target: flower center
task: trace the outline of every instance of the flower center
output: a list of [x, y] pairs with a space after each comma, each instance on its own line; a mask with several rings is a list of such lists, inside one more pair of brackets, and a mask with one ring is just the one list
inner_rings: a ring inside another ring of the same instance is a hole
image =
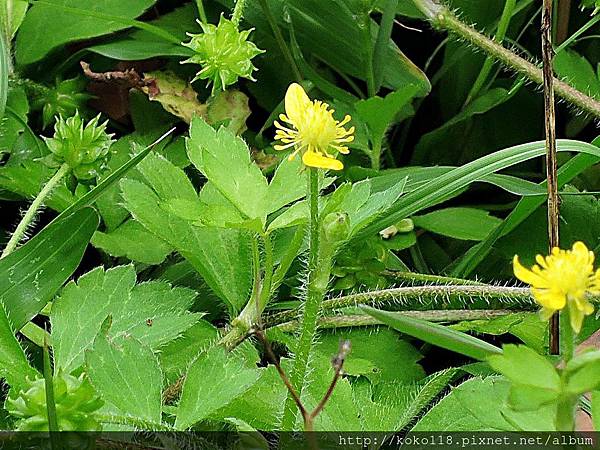
[[332, 111], [328, 110], [328, 105], [316, 100], [313, 104], [309, 105], [302, 115], [301, 122], [297, 126], [299, 133], [299, 138], [298, 140], [302, 142], [302, 146], [307, 146], [322, 152], [327, 152], [327, 150], [337, 136], [337, 123], [332, 114]]

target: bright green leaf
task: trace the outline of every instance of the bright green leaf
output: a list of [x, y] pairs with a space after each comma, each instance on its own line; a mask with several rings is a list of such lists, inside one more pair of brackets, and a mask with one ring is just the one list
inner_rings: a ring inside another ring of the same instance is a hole
[[145, 346], [135, 338], [126, 334], [109, 339], [101, 330], [91, 348], [86, 353], [86, 365], [89, 378], [93, 386], [103, 399], [113, 405], [123, 414], [157, 423], [161, 423], [162, 401], [162, 375], [157, 358], [149, 347]]
[[156, 349], [177, 337], [196, 322], [202, 314], [193, 314], [186, 311], [196, 296], [196, 292], [183, 288], [173, 288], [168, 283], [156, 281], [136, 285], [136, 275], [133, 266], [121, 266], [105, 271], [100, 267], [81, 277], [76, 283], [72, 282], [67, 285], [54, 303], [51, 315], [53, 346], [54, 344], [56, 366], [68, 372], [78, 368], [83, 362], [83, 352], [91, 346], [103, 321], [108, 315], [112, 316], [111, 336], [121, 333], [127, 333], [151, 348]]
[[261, 371], [244, 367], [243, 361], [235, 354], [228, 354], [222, 347], [216, 346], [205, 352], [200, 354], [191, 365], [187, 373], [183, 387], [181, 399], [178, 406], [175, 427], [180, 430], [184, 430], [205, 419], [219, 409], [224, 407], [234, 399], [242, 394], [252, 386], [258, 379]]

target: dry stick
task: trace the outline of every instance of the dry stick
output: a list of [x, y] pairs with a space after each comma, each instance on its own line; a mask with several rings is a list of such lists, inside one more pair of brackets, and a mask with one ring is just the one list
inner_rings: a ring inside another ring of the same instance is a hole
[[[542, 40], [543, 76], [545, 115], [546, 153], [546, 168], [548, 195], [548, 233], [550, 254], [553, 247], [559, 247], [559, 203], [557, 173], [555, 117], [555, 106], [553, 84], [554, 80], [552, 64], [553, 64], [554, 52], [552, 46], [552, 8], [553, 0], [544, 0], [543, 6], [541, 30]], [[556, 312], [552, 317], [550, 323], [550, 354], [559, 354], [559, 317]]]
[[[337, 355], [332, 360], [332, 365], [334, 369], [334, 376], [325, 394], [315, 408], [309, 412], [304, 405], [297, 392], [281, 366], [277, 357], [276, 357], [268, 340], [260, 328], [253, 331], [265, 348], [268, 357], [275, 366], [280, 376], [286, 387], [292, 396], [303, 417], [305, 432], [314, 432], [314, 419], [320, 414], [331, 397], [333, 393], [338, 381], [343, 374], [343, 365], [351, 349], [351, 343], [347, 340], [341, 341]], [[316, 448], [313, 441], [313, 447]]]

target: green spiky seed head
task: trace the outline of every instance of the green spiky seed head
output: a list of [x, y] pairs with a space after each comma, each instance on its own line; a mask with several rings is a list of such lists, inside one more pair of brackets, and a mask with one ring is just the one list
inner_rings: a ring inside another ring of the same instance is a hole
[[251, 60], [256, 56], [264, 52], [248, 39], [252, 30], [239, 31], [238, 27], [231, 21], [221, 16], [218, 26], [199, 22], [203, 30], [202, 34], [187, 34], [192, 39], [183, 45], [193, 50], [195, 54], [181, 63], [192, 63], [201, 65], [202, 69], [198, 72], [193, 81], [200, 79], [206, 79], [213, 83], [213, 94], [218, 89], [224, 90], [230, 85], [235, 84], [240, 76], [254, 81], [252, 74], [256, 69]]
[[56, 79], [55, 86], [50, 88], [41, 96], [36, 99], [33, 104], [33, 108], [42, 110], [43, 127], [45, 128], [55, 121], [57, 116], [69, 117], [75, 114], [79, 110], [85, 109], [86, 104], [93, 96], [84, 92], [86, 82], [84, 78], [80, 77], [64, 80]]
[[[59, 431], [101, 431], [101, 424], [94, 419], [93, 413], [103, 406], [104, 402], [100, 399], [83, 373], [79, 378], [68, 374], [60, 373], [53, 378], [55, 403]], [[12, 389], [6, 400], [5, 406], [8, 412], [17, 419], [16, 431], [49, 431], [48, 423], [45, 384], [44, 378], [39, 377], [34, 380], [27, 379], [25, 387], [16, 392]]]
[[110, 148], [113, 142], [112, 135], [106, 133], [107, 122], [100, 124], [98, 115], [86, 124], [77, 112], [75, 115], [65, 119], [60, 115], [54, 127], [55, 131], [53, 138], [44, 138], [51, 153], [44, 161], [52, 167], [60, 166], [64, 163], [68, 164], [76, 178], [80, 180], [88, 180], [96, 178], [103, 168], [107, 161]]

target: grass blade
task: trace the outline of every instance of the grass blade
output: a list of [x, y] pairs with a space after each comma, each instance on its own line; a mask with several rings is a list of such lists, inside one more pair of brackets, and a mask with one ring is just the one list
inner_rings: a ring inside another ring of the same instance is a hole
[[0, 121], [4, 116], [5, 108], [6, 108], [8, 88], [9, 64], [9, 60], [10, 56], [8, 53], [8, 49], [7, 45], [5, 41], [4, 34], [0, 31]]
[[399, 0], [387, 0], [384, 4], [383, 12], [380, 25], [377, 36], [373, 56], [373, 66], [375, 86], [375, 90], [377, 93], [383, 84], [384, 74], [384, 70], [386, 62], [386, 50], [391, 37], [395, 16], [398, 6]]
[[[455, 169], [425, 184], [421, 187], [403, 196], [377, 220], [357, 234], [354, 239], [362, 239], [398, 222], [424, 209], [438, 204], [447, 198], [450, 194], [464, 188], [477, 181], [501, 170], [545, 154], [545, 143], [541, 140], [512, 147], [492, 153]], [[558, 152], [571, 152], [584, 153], [600, 157], [600, 148], [588, 143], [572, 140], [557, 140], [557, 148]]]
[[502, 353], [501, 349], [484, 341], [467, 334], [446, 327], [442, 325], [415, 318], [410, 318], [397, 313], [379, 310], [366, 306], [362, 306], [361, 309], [371, 316], [394, 329], [400, 332], [411, 336], [436, 346], [450, 350], [481, 361], [486, 361], [489, 356]]

